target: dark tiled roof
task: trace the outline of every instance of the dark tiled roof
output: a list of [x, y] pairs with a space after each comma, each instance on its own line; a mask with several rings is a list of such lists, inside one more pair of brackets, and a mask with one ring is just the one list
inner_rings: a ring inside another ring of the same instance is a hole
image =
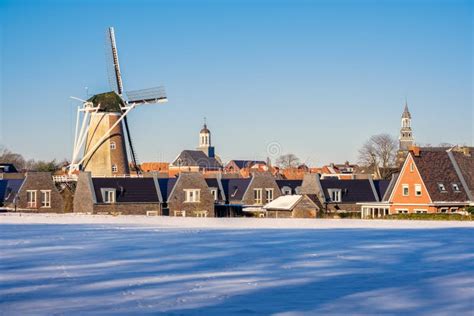
[[228, 201], [231, 201], [242, 200], [244, 194], [251, 180], [251, 178], [238, 178], [234, 179], [223, 179], [221, 180], [226, 197]]
[[[413, 159], [433, 202], [440, 201], [466, 201], [468, 198], [454, 167], [446, 151], [432, 150], [421, 150], [418, 156], [413, 155]], [[459, 186], [460, 192], [455, 192], [452, 186], [453, 182]], [[439, 189], [438, 184], [441, 183], [445, 186], [446, 191], [442, 192]]]
[[327, 179], [320, 180], [325, 195], [328, 200], [329, 196], [329, 192], [328, 189], [341, 189], [342, 195], [342, 203], [372, 202], [376, 202], [370, 182], [366, 179], [360, 180], [349, 180]]
[[177, 178], [159, 178], [158, 181], [162, 196], [164, 202], [166, 202], [175, 184], [176, 184]]
[[472, 151], [470, 155], [470, 156], [464, 154], [460, 152], [453, 152], [453, 155], [455, 159], [463, 177], [472, 195], [474, 195], [474, 156]]
[[112, 188], [116, 189], [116, 202], [139, 202], [155, 203], [159, 202], [158, 196], [153, 178], [92, 178], [94, 189], [98, 203], [103, 203], [103, 199], [101, 189], [106, 188]]
[[249, 160], [232, 160], [240, 169], [253, 166], [255, 164], [262, 164], [266, 165], [266, 163], [265, 161]]
[[200, 168], [213, 169], [219, 169], [223, 167], [218, 160], [214, 157], [208, 157], [203, 151], [197, 150], [183, 150], [176, 160], [173, 163], [174, 166], [199, 166]]
[[13, 202], [13, 199], [18, 192], [24, 180], [25, 179], [3, 179], [5, 180], [0, 180], [0, 205], [3, 203], [9, 203]]
[[383, 198], [389, 186], [390, 182], [390, 180], [373, 180], [374, 186], [381, 202]]
[[281, 191], [282, 189], [282, 188], [286, 186], [291, 188], [292, 190], [292, 194], [297, 194], [295, 190], [296, 190], [297, 187], [301, 187], [302, 183], [302, 180], [285, 180], [277, 179], [276, 182]]

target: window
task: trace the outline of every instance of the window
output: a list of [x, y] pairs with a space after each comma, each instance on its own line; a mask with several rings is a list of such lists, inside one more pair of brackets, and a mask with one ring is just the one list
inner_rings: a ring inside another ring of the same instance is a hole
[[107, 204], [115, 203], [116, 197], [116, 190], [114, 189], [102, 189], [103, 199], [104, 203], [109, 203]]
[[408, 196], [409, 194], [409, 185], [407, 184], [403, 184], [402, 187], [403, 192], [403, 196]]
[[443, 208], [438, 209], [438, 213], [447, 213], [449, 209], [447, 207], [443, 207]]
[[112, 167], [112, 171], [113, 173], [117, 173], [118, 171], [117, 165], [113, 164]]
[[438, 188], [440, 192], [446, 192], [446, 189], [443, 183], [438, 183]]
[[282, 191], [283, 195], [291, 195], [292, 193], [292, 191], [290, 187], [286, 186], [284, 186], [283, 188], [282, 186]]
[[329, 197], [331, 202], [341, 202], [341, 189], [328, 189]]
[[452, 183], [452, 187], [454, 192], [460, 192], [460, 189], [458, 184], [456, 183]]
[[254, 198], [255, 204], [262, 204], [262, 191], [264, 190], [260, 189], [254, 189]]
[[400, 214], [407, 214], [408, 213], [408, 209], [396, 209], [397, 213]]
[[113, 141], [111, 141], [110, 144], [110, 148], [111, 150], [115, 150], [116, 148], [116, 143]]
[[415, 196], [421, 196], [422, 194], [422, 188], [421, 184], [415, 184]]
[[186, 217], [186, 211], [174, 211], [174, 216], [177, 217]]
[[44, 208], [50, 208], [51, 206], [51, 190], [41, 190], [41, 207]]
[[267, 189], [269, 188], [265, 189], [266, 193], [266, 202], [268, 203], [272, 201], [273, 201], [274, 194], [274, 190], [273, 188]]
[[218, 190], [214, 188], [211, 189], [211, 194], [213, 195], [214, 201], [217, 201], [218, 199]]
[[36, 208], [36, 199], [37, 191], [35, 190], [27, 190], [27, 208]]
[[410, 172], [414, 172], [414, 164], [413, 161], [410, 165]]
[[195, 211], [194, 213], [196, 217], [207, 217], [208, 215], [208, 211]]
[[456, 207], [452, 207], [450, 210], [451, 213], [456, 213], [458, 210], [458, 208]]
[[420, 214], [426, 214], [427, 212], [427, 210], [425, 209], [415, 209], [415, 213]]
[[200, 202], [200, 189], [185, 189], [185, 202], [190, 203], [195, 203]]

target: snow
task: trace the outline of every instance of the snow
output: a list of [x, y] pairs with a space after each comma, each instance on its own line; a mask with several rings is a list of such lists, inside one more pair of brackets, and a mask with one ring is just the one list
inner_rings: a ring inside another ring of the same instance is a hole
[[153, 314], [157, 313], [219, 315], [248, 314], [306, 315], [323, 314], [385, 314], [466, 315], [474, 311], [474, 226], [472, 222], [435, 222], [340, 220], [206, 219], [152, 217], [64, 215], [21, 215], [0, 215], [0, 315], [59, 314]]
[[294, 206], [302, 197], [302, 195], [283, 195], [272, 201], [264, 206], [265, 209], [288, 210], [292, 210]]

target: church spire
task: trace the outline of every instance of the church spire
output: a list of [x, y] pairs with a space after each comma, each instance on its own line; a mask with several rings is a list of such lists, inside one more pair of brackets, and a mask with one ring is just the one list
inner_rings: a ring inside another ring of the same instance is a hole
[[411, 114], [409, 111], [407, 102], [405, 99], [405, 105], [404, 110], [401, 117], [401, 126], [399, 140], [399, 147], [400, 151], [408, 151], [410, 147], [414, 145], [414, 139], [411, 126]]

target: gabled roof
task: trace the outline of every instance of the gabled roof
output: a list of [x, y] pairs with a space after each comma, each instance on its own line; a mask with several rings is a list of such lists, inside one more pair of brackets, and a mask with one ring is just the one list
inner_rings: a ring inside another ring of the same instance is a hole
[[175, 184], [176, 184], [177, 178], [158, 178], [158, 182], [160, 189], [162, 195], [163, 201], [167, 201], [170, 194]]
[[382, 201], [383, 198], [388, 189], [391, 182], [390, 180], [373, 180], [373, 183], [376, 191], [378, 195], [380, 201]]
[[0, 180], [0, 205], [3, 203], [12, 203], [14, 198], [19, 191], [24, 181], [24, 179], [2, 179], [4, 180]]
[[[340, 189], [342, 194], [341, 203], [373, 202], [377, 202], [377, 200], [372, 189], [369, 179], [346, 180], [329, 179], [320, 180], [323, 191], [326, 199], [329, 199], [329, 189]], [[385, 186], [389, 184], [378, 183], [379, 187]], [[379, 180], [383, 181], [389, 182], [385, 180]]]
[[[465, 201], [469, 200], [468, 196], [461, 183], [461, 181], [456, 172], [455, 167], [450, 159], [447, 151], [433, 150], [425, 149], [427, 150], [420, 150], [418, 155], [411, 154], [422, 179], [433, 202], [446, 201], [452, 202], [457, 201]], [[443, 184], [446, 190], [442, 193], [439, 188], [439, 184]], [[456, 193], [453, 187], [456, 183], [460, 190]]]
[[242, 200], [244, 194], [247, 188], [251, 181], [251, 178], [236, 178], [234, 179], [223, 179], [221, 180], [223, 187], [224, 192], [226, 197], [228, 201], [233, 201]]
[[262, 164], [266, 165], [266, 163], [265, 161], [251, 160], [232, 160], [228, 163], [234, 162], [237, 167], [241, 169], [244, 168], [250, 167], [256, 164]]
[[127, 203], [131, 202], [140, 203], [159, 203], [158, 193], [156, 189], [155, 183], [153, 178], [92, 178], [92, 182], [97, 200], [98, 203], [103, 203], [103, 198], [101, 189], [110, 188], [116, 190], [116, 202], [120, 203], [122, 202]]
[[218, 200], [222, 201], [223, 200], [224, 200], [219, 184], [218, 179], [216, 178], [205, 178], [205, 180], [209, 188], [213, 188], [217, 189], [218, 195]]
[[180, 166], [189, 167], [198, 166], [199, 168], [212, 169], [216, 170], [217, 169], [221, 169], [222, 167], [221, 163], [214, 157], [208, 157], [203, 151], [197, 150], [183, 150], [180, 154], [171, 165], [176, 166]]

